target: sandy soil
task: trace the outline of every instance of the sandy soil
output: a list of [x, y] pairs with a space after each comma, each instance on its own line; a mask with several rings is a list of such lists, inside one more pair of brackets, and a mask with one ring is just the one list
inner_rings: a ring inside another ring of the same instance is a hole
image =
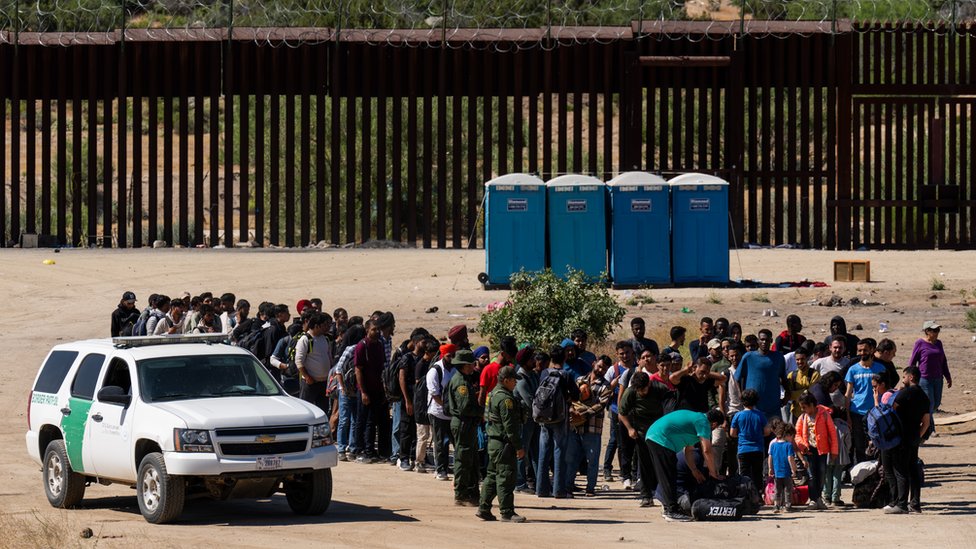
[[[308, 519], [293, 517], [282, 497], [269, 502], [190, 502], [180, 525], [149, 526], [139, 514], [131, 488], [90, 486], [83, 508], [62, 513], [49, 507], [44, 496], [39, 472], [24, 450], [27, 395], [42, 357], [55, 342], [107, 335], [109, 316], [123, 290], [134, 290], [143, 304], [150, 291], [180, 292], [233, 291], [255, 303], [265, 299], [293, 304], [300, 298], [320, 296], [329, 308], [343, 305], [353, 314], [367, 314], [376, 308], [395, 311], [401, 336], [420, 324], [440, 334], [459, 321], [473, 326], [486, 303], [505, 298], [505, 292], [483, 292], [475, 277], [484, 267], [483, 251], [381, 250], [64, 250], [5, 250], [0, 253], [0, 298], [5, 304], [0, 322], [0, 342], [8, 364], [0, 372], [0, 531], [0, 546], [42, 545], [30, 531], [47, 528], [65, 546], [125, 547], [148, 541], [161, 546], [201, 546], [219, 537], [227, 546], [498, 546], [531, 543], [536, 546], [594, 546], [609, 542], [674, 546], [736, 540], [736, 544], [798, 543], [803, 545], [976, 547], [976, 522], [967, 517], [975, 512], [976, 468], [971, 465], [976, 423], [947, 428], [920, 452], [927, 465], [926, 514], [886, 518], [880, 511], [852, 510], [775, 517], [765, 510], [758, 518], [727, 524], [665, 524], [658, 509], [639, 509], [632, 493], [622, 491], [617, 483], [594, 499], [545, 500], [518, 495], [515, 504], [531, 522], [523, 525], [487, 524], [474, 519], [472, 509], [454, 507], [450, 486], [427, 475], [399, 472], [388, 466], [341, 463], [335, 473], [335, 500], [326, 516]], [[647, 318], [651, 333], [660, 334], [675, 322], [694, 327], [702, 314], [739, 320], [750, 333], [765, 325], [778, 332], [791, 311], [803, 317], [807, 335], [824, 336], [830, 316], [841, 313], [860, 335], [878, 337], [878, 322], [888, 320], [903, 365], [924, 319], [939, 319], [956, 384], [946, 392], [944, 407], [950, 414], [975, 410], [972, 334], [966, 330], [962, 291], [971, 299], [976, 288], [976, 252], [872, 252], [853, 254], [814, 251], [750, 250], [731, 254], [732, 276], [772, 283], [805, 279], [830, 281], [833, 258], [870, 258], [875, 283], [833, 285], [819, 289], [651, 289], [655, 303], [629, 311]], [[874, 306], [827, 308], [814, 303], [833, 294], [884, 303]], [[80, 540], [77, 533], [85, 526], [94, 529], [95, 539]], [[933, 277], [945, 281], [946, 291], [931, 291]], [[763, 309], [778, 310], [779, 318], [763, 317]], [[432, 305], [440, 308], [434, 315], [423, 312]], [[619, 291], [623, 302], [632, 295]], [[56, 265], [41, 264], [50, 257]]]

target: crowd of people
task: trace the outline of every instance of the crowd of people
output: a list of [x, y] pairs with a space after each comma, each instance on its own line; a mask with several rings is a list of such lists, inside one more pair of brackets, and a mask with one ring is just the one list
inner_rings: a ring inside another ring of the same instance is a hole
[[[152, 294], [146, 308], [138, 310], [134, 293], [126, 291], [112, 317], [111, 336], [221, 333], [253, 353], [290, 394], [317, 405], [329, 415], [341, 461], [392, 464], [404, 472], [429, 473], [439, 481], [453, 480], [456, 505], [478, 507], [476, 517], [497, 521], [491, 510], [496, 497], [502, 520], [524, 522], [513, 506], [515, 492], [562, 499], [596, 496], [600, 477], [634, 492], [641, 507], [651, 507], [657, 498], [667, 521], [690, 520], [678, 499], [699, 484], [733, 475], [748, 477], [757, 491], [773, 482], [775, 512], [789, 511], [798, 467], [808, 472], [809, 511], [846, 506], [840, 495], [845, 472], [871, 455], [879, 457], [891, 493], [884, 513], [921, 512], [918, 447], [935, 430], [931, 414], [941, 406], [942, 389], [953, 384], [936, 322], [927, 321], [904, 369], [895, 367], [896, 344], [889, 339], [860, 338], [848, 332], [842, 316], [830, 320], [830, 335], [820, 343], [804, 337], [800, 317], [788, 315], [785, 328], [776, 338], [768, 328], [746, 335], [738, 323], [702, 317], [699, 337], [686, 343], [687, 329], [675, 326], [664, 349], [647, 336], [643, 318], [630, 321], [632, 337], [615, 343], [615, 357], [591, 353], [585, 331], [575, 331], [558, 345], [544, 349], [506, 336], [493, 349], [470, 344], [466, 325], [453, 326], [442, 339], [420, 327], [397, 344], [395, 318], [392, 312], [375, 311], [367, 317], [351, 316], [342, 307], [326, 314], [320, 299], [299, 300], [294, 321], [287, 305], [263, 302], [252, 318], [250, 303], [231, 294], [171, 297]], [[867, 429], [871, 412], [895, 415], [901, 431], [893, 444], [875, 448]]]

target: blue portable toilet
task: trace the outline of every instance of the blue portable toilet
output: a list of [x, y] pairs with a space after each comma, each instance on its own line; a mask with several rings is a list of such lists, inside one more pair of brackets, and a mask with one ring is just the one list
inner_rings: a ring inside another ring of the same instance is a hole
[[570, 268], [584, 272], [587, 277], [597, 279], [607, 270], [607, 244], [606, 185], [595, 177], [580, 175], [562, 175], [547, 182], [549, 263], [557, 276], [566, 277]]
[[672, 271], [674, 283], [727, 283], [729, 279], [729, 215], [728, 182], [717, 177], [694, 173], [679, 175], [669, 181], [672, 205]]
[[486, 250], [486, 272], [478, 276], [484, 287], [509, 285], [511, 275], [520, 271], [535, 272], [544, 270], [546, 266], [546, 194], [544, 181], [534, 176], [526, 174], [506, 174], [485, 183], [486, 199], [485, 244]]
[[671, 228], [669, 184], [659, 176], [643, 172], [625, 172], [608, 182], [612, 215], [611, 227], [610, 272], [614, 287], [622, 287], [671, 283]]

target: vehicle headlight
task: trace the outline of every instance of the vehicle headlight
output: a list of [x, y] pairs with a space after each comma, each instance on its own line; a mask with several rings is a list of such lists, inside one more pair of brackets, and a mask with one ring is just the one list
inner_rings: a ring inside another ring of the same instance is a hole
[[176, 428], [174, 431], [174, 445], [177, 452], [214, 452], [213, 445], [208, 431], [204, 430], [184, 429]]
[[312, 425], [312, 440], [311, 447], [314, 448], [331, 445], [332, 444], [331, 431], [328, 423]]

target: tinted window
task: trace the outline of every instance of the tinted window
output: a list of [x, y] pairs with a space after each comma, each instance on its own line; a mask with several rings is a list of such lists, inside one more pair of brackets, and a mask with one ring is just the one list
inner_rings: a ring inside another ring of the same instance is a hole
[[105, 355], [97, 354], [90, 354], [83, 359], [78, 369], [71, 387], [71, 396], [87, 400], [92, 400], [102, 364], [104, 363]]
[[114, 358], [111, 362], [101, 387], [114, 386], [122, 388], [126, 393], [131, 394], [131, 380], [128, 365], [122, 358]]
[[71, 351], [53, 351], [44, 365], [33, 389], [35, 392], [54, 393], [58, 392], [71, 366], [77, 357], [79, 352]]
[[252, 355], [229, 355], [188, 356], [147, 359], [136, 362], [141, 397], [146, 402], [250, 395], [265, 396], [282, 394], [280, 389], [268, 372]]

